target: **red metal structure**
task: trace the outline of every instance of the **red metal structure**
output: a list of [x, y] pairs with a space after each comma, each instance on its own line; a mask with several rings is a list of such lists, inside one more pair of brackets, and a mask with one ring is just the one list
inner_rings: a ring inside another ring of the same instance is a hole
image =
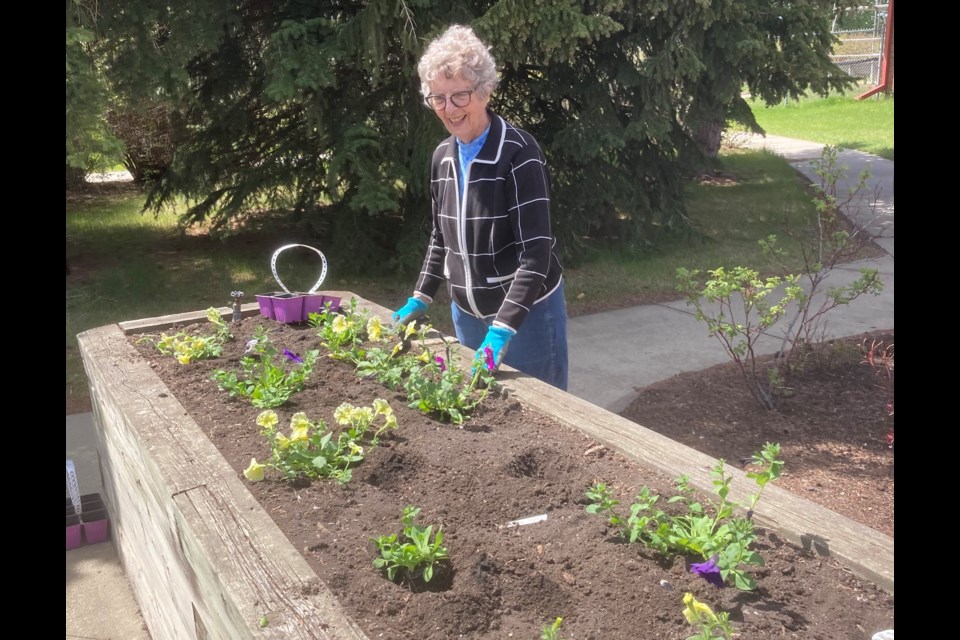
[[893, 47], [894, 35], [893, 27], [894, 23], [894, 0], [889, 0], [888, 5], [887, 19], [885, 29], [884, 46], [882, 54], [879, 84], [875, 87], [858, 96], [857, 99], [861, 100], [874, 95], [880, 92], [893, 93], [894, 81]]

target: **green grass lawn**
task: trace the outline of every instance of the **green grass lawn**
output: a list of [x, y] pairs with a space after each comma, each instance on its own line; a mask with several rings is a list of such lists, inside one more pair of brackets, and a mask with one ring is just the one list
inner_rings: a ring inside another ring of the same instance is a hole
[[751, 102], [752, 111], [759, 124], [769, 134], [822, 143], [846, 149], [857, 149], [894, 161], [894, 97], [881, 95], [858, 101], [854, 96], [862, 90], [845, 95], [822, 98], [814, 96], [766, 108], [760, 100]]

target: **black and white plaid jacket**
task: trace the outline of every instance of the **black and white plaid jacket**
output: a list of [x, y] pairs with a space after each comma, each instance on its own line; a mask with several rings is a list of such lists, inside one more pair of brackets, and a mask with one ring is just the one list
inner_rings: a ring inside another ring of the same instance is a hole
[[555, 239], [551, 233], [549, 176], [544, 155], [533, 137], [490, 112], [491, 126], [486, 140], [475, 160], [466, 168], [464, 207], [459, 206], [457, 175], [458, 150], [454, 136], [445, 139], [435, 150], [431, 166], [432, 227], [430, 242], [415, 291], [432, 299], [443, 280], [447, 280], [451, 299], [465, 312], [480, 318], [493, 317], [495, 322], [518, 330], [533, 304], [554, 292], [561, 280], [562, 268], [554, 251]]

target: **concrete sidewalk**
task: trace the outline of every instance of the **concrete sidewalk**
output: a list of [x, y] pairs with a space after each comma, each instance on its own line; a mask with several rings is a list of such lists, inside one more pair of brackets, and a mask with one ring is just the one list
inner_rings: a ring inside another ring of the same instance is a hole
[[[624, 409], [636, 396], [638, 389], [683, 372], [700, 370], [729, 360], [717, 340], [707, 336], [705, 324], [699, 321], [682, 300], [572, 318], [569, 323], [570, 393], [616, 413]], [[66, 552], [67, 638], [90, 640], [146, 640], [150, 638], [112, 542], [88, 546]], [[889, 256], [846, 266], [833, 272], [827, 284], [845, 284], [858, 277], [860, 266], [878, 269], [885, 287], [881, 296], [863, 296], [850, 305], [836, 308], [827, 314], [827, 336], [838, 337], [894, 328], [893, 227], [893, 163], [855, 150], [840, 153], [839, 164], [846, 166], [853, 181], [864, 168], [871, 171], [870, 190], [878, 198], [875, 211], [863, 206], [848, 212], [882, 237], [877, 240]], [[97, 454], [97, 441], [91, 413], [66, 416], [66, 453], [76, 464], [81, 494], [102, 492]], [[772, 136], [751, 138], [747, 144], [755, 148], [766, 148], [783, 156], [811, 181], [819, 182], [812, 163], [820, 158], [822, 145]], [[781, 342], [772, 336], [760, 345], [765, 354], [777, 351]]]
[[[150, 638], [128, 580], [111, 540], [66, 551], [66, 638], [80, 640], [149, 640]], [[97, 440], [91, 412], [66, 416], [66, 458], [74, 461], [80, 494], [99, 493], [103, 496], [97, 451]], [[66, 498], [71, 497], [65, 489]]]

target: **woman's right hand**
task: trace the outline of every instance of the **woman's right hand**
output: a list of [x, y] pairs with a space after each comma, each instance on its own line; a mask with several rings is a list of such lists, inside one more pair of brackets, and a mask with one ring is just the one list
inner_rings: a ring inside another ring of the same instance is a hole
[[396, 311], [391, 315], [391, 319], [396, 323], [402, 324], [406, 324], [425, 315], [429, 305], [421, 299], [414, 297], [410, 297], [405, 305]]

